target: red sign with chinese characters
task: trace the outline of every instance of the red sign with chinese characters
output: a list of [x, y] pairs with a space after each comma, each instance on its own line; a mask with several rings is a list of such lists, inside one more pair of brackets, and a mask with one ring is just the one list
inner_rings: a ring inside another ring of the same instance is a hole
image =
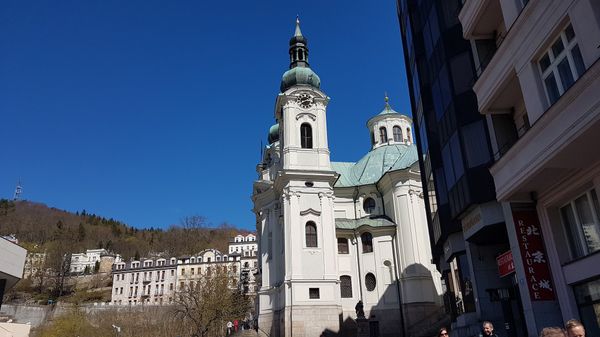
[[532, 301], [545, 300], [554, 300], [555, 296], [550, 271], [548, 264], [540, 226], [536, 211], [533, 210], [529, 211], [513, 211], [513, 217], [516, 228], [517, 236], [530, 295]]
[[499, 275], [501, 277], [507, 276], [515, 271], [515, 268], [513, 258], [512, 251], [509, 250], [496, 258], [498, 267]]

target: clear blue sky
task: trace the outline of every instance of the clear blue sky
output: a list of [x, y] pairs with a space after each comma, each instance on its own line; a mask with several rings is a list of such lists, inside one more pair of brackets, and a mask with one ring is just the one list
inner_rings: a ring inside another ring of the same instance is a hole
[[302, 31], [309, 41], [311, 67], [321, 78], [322, 88], [331, 98], [328, 110], [328, 131], [333, 161], [356, 161], [369, 150], [369, 133], [365, 126], [367, 119], [382, 110], [384, 91], [388, 92], [392, 106], [399, 112], [410, 113], [395, 0], [361, 1], [323, 0], [293, 1], [270, 0], [250, 1], [101, 0], [41, 1], [5, 0], [0, 3], [0, 132], [2, 153], [0, 157], [0, 198], [11, 198], [17, 181], [21, 178], [25, 199], [72, 211], [82, 210], [117, 219], [137, 227], [164, 227], [178, 222], [186, 215], [203, 215], [214, 225], [226, 222], [239, 227], [255, 229], [250, 196], [260, 154], [260, 142], [266, 142], [267, 129], [274, 123], [273, 108], [282, 75], [288, 67], [288, 41], [293, 34], [296, 15], [300, 15]]

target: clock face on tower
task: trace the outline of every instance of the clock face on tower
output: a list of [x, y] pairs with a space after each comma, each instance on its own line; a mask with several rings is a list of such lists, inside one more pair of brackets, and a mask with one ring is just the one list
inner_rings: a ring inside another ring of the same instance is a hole
[[297, 98], [297, 102], [301, 108], [302, 108], [306, 109], [311, 107], [313, 103], [313, 99], [312, 96], [306, 93], [301, 93]]

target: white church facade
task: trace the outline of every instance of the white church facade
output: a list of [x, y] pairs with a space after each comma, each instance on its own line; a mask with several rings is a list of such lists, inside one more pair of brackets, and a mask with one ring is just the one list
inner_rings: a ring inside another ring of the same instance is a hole
[[262, 162], [257, 167], [258, 177], [253, 186], [253, 198], [259, 246], [258, 300], [257, 305], [259, 333], [265, 336], [287, 336], [356, 335], [356, 305], [361, 300], [372, 336], [405, 336], [406, 332], [437, 312], [441, 306], [441, 290], [440, 277], [432, 263], [417, 151], [412, 141], [412, 122], [410, 118], [393, 110], [386, 100], [383, 111], [370, 119], [367, 124], [371, 137], [372, 149], [358, 162], [331, 162], [327, 134], [327, 107], [329, 99], [320, 88], [320, 78], [309, 68], [307, 41], [301, 32], [297, 21], [295, 34], [290, 41], [290, 69], [284, 73], [274, 110], [276, 123], [269, 131], [269, 145], [265, 148]]

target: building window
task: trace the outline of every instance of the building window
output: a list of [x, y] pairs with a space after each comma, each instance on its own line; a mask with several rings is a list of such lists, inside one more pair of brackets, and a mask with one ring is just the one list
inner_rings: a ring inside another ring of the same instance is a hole
[[372, 238], [372, 234], [368, 232], [366, 232], [361, 235], [362, 247], [363, 254], [364, 253], [369, 253], [373, 252]]
[[406, 129], [407, 137], [407, 141], [410, 142], [411, 142], [411, 132], [410, 128], [408, 128]]
[[379, 130], [380, 134], [380, 144], [387, 143], [387, 131], [385, 127], [381, 127]]
[[315, 223], [311, 221], [310, 221], [306, 223], [305, 228], [306, 243], [306, 247], [317, 247], [317, 228]]
[[393, 129], [393, 133], [394, 141], [397, 142], [402, 142], [402, 131], [400, 127], [398, 126], [394, 126]]
[[319, 288], [309, 288], [309, 298], [312, 299], [319, 299], [320, 297], [320, 295]]
[[366, 213], [370, 214], [374, 212], [375, 210], [376, 204], [374, 199], [369, 197], [370, 198], [365, 199], [363, 203], [363, 209]]
[[349, 250], [348, 239], [346, 238], [337, 238], [338, 250], [338, 254], [349, 254]]
[[301, 147], [310, 149], [313, 148], [312, 137], [312, 129], [309, 123], [303, 123], [300, 128], [301, 134]]
[[592, 281], [574, 286], [573, 288], [577, 305], [579, 309], [580, 317], [588, 336], [596, 336], [600, 334], [600, 323], [598, 320], [598, 312], [600, 312], [600, 278]]
[[542, 79], [550, 104], [554, 104], [563, 93], [584, 73], [585, 69], [581, 53], [577, 43], [572, 25], [570, 23], [567, 28], [561, 32], [559, 36], [549, 49], [543, 55], [538, 64], [542, 75]]
[[597, 195], [595, 190], [590, 190], [583, 195], [563, 206], [560, 210], [564, 226], [567, 227], [567, 235], [571, 245], [573, 256], [578, 257], [584, 256], [600, 250], [600, 225], [599, 223], [600, 209]]
[[340, 277], [340, 284], [341, 298], [352, 298], [352, 288], [351, 277], [346, 275]]
[[365, 286], [368, 291], [372, 291], [375, 289], [376, 285], [376, 279], [373, 273], [367, 273], [365, 277]]

